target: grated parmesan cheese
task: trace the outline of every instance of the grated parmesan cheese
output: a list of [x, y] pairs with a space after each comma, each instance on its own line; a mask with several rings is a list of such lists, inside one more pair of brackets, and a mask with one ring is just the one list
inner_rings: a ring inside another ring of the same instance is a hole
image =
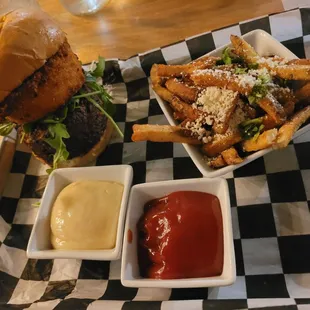
[[252, 89], [257, 81], [257, 79], [256, 77], [249, 74], [240, 74], [242, 75], [237, 75], [237, 81], [240, 86], [245, 88], [247, 87], [251, 87]]
[[246, 114], [243, 110], [242, 107], [244, 103], [240, 100], [237, 105], [236, 109], [231, 117], [229, 122], [229, 126], [227, 130], [224, 134], [215, 134], [214, 136], [214, 140], [220, 140], [224, 138], [232, 135], [238, 131], [238, 125], [246, 119]]
[[268, 66], [270, 68], [274, 68], [278, 66], [286, 65], [288, 61], [287, 59], [282, 59], [281, 57], [277, 56], [273, 57], [270, 57], [266, 58], [262, 57], [257, 60], [257, 63], [260, 64], [264, 64]]
[[227, 84], [228, 83], [233, 81], [236, 82], [242, 87], [247, 88], [245, 87], [250, 87], [252, 88], [255, 84], [257, 80], [257, 78], [256, 77], [249, 74], [242, 74], [240, 75], [234, 74], [230, 71], [226, 71], [217, 69], [205, 69], [201, 70], [197, 70], [193, 73], [196, 75], [202, 75], [207, 74], [219, 79], [227, 80]]
[[211, 125], [215, 122], [222, 123], [226, 121], [227, 115], [231, 109], [238, 94], [238, 93], [231, 90], [223, 89], [217, 87], [208, 87], [201, 92], [198, 97], [197, 101], [193, 104], [193, 108], [201, 111], [206, 114], [205, 119], [205, 124]]

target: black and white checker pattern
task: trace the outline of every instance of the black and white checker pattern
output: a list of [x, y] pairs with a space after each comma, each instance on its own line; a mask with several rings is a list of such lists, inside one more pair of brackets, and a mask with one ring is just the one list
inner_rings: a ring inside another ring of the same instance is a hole
[[[237, 280], [233, 286], [218, 288], [172, 289], [139, 289], [123, 287], [120, 282], [120, 261], [110, 262], [70, 260], [65, 259], [49, 260], [27, 259], [25, 250], [37, 210], [32, 204], [40, 199], [46, 180], [45, 167], [36, 160], [23, 145], [17, 145], [12, 169], [0, 205], [0, 308], [5, 305], [33, 309], [110, 309], [114, 310], [149, 309], [252, 309], [267, 307], [274, 309], [305, 310], [310, 308], [310, 160], [310, 132], [298, 138], [284, 150], [273, 152], [225, 176], [228, 181], [231, 199], [237, 270]], [[152, 63], [165, 63], [172, 64], [190, 61], [228, 42], [230, 33], [242, 34], [258, 28], [266, 30], [300, 57], [310, 57], [310, 8], [302, 8], [249, 21], [189, 38], [180, 42], [132, 57], [127, 60], [111, 60], [106, 63], [105, 82], [112, 84], [112, 90], [117, 106], [116, 120], [125, 134], [124, 142], [115, 135], [106, 151], [98, 159], [95, 165], [131, 164], [134, 170], [134, 184], [138, 183], [173, 179], [202, 177], [181, 145], [169, 143], [157, 144], [150, 142], [131, 143], [132, 125], [137, 123], [166, 124], [166, 120], [149, 85], [149, 74]]]

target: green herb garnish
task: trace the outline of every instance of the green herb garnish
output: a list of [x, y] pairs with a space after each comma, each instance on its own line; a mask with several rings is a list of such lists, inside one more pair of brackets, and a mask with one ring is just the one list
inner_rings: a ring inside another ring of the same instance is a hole
[[216, 61], [216, 66], [224, 65], [226, 63], [221, 59], [220, 59]]
[[94, 77], [103, 77], [105, 66], [105, 59], [103, 57], [99, 56], [98, 58], [98, 62], [95, 69], [91, 72], [91, 75]]
[[259, 67], [258, 63], [250, 63], [249, 65], [248, 63], [248, 68], [254, 70], [258, 69]]
[[228, 47], [226, 47], [223, 51], [222, 55], [222, 59], [225, 64], [227, 65], [232, 64], [232, 59], [230, 55], [230, 53], [231, 49]]
[[237, 74], [246, 74], [247, 72], [247, 68], [241, 68], [239, 67], [235, 69], [234, 73]]
[[[101, 92], [97, 95], [97, 99], [99, 97], [101, 104], [105, 111], [111, 116], [113, 116], [114, 115], [116, 111], [116, 107], [112, 102], [112, 98], [104, 88], [103, 86], [93, 82], [89, 82], [85, 83], [85, 85], [92, 90]], [[116, 126], [118, 126], [115, 124], [114, 125], [114, 126], [118, 132], [119, 130], [120, 129], [115, 127]], [[123, 137], [123, 135], [120, 136]]]
[[222, 51], [222, 54], [221, 59], [216, 61], [216, 65], [229, 65], [235, 63], [242, 64], [244, 63], [243, 59], [232, 52], [231, 48], [227, 47]]
[[69, 153], [63, 140], [63, 139], [67, 139], [71, 137], [70, 136], [67, 130], [66, 125], [61, 123], [56, 123], [58, 124], [49, 124], [48, 129], [48, 130], [50, 137], [44, 139], [45, 142], [55, 149], [55, 153], [53, 156], [53, 169], [49, 169], [48, 173], [49, 172], [53, 171], [52, 170], [57, 168], [59, 162], [65, 161], [69, 158]]
[[90, 102], [96, 107], [111, 121], [118, 133], [122, 138], [124, 137], [122, 132], [118, 126], [113, 119], [103, 107], [97, 102], [93, 99], [89, 97], [86, 99]]
[[268, 91], [268, 83], [272, 82], [271, 81], [271, 77], [269, 74], [259, 75], [256, 83], [252, 89], [251, 93], [248, 97], [248, 99], [249, 103], [253, 105], [254, 104], [259, 100], [263, 98], [267, 95]]
[[275, 83], [279, 85], [279, 86], [284, 88], [288, 87], [288, 83], [289, 81], [285, 79], [283, 79], [279, 77], [275, 77], [274, 80], [275, 78]]
[[6, 136], [10, 134], [13, 129], [14, 129], [16, 125], [14, 123], [7, 121], [3, 121], [5, 122], [0, 123], [0, 136]]
[[259, 118], [255, 118], [257, 119], [253, 119], [245, 121], [241, 123], [240, 123], [238, 127], [241, 135], [244, 140], [248, 140], [252, 139], [256, 140], [260, 134], [263, 129], [264, 129], [264, 125], [262, 124], [262, 120]]

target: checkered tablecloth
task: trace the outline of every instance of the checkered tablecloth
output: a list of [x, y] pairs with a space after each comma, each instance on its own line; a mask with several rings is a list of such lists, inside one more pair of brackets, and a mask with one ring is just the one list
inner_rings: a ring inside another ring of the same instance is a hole
[[[25, 251], [37, 210], [32, 204], [40, 199], [46, 182], [45, 167], [36, 160], [23, 145], [17, 145], [12, 167], [0, 205], [0, 308], [15, 307], [34, 309], [109, 309], [113, 310], [148, 309], [152, 310], [167, 309], [241, 309], [270, 307], [305, 310], [310, 308], [310, 216], [309, 212], [310, 190], [310, 133], [298, 138], [285, 149], [273, 152], [225, 176], [229, 185], [231, 201], [237, 271], [237, 280], [232, 286], [216, 288], [174, 289], [139, 289], [122, 287], [120, 280], [120, 261], [113, 262], [58, 259], [54, 260], [43, 260], [27, 259]], [[134, 184], [155, 181], [186, 178], [198, 178], [202, 176], [181, 145], [169, 143], [131, 142], [132, 124], [168, 124], [150, 88], [148, 76], [152, 63], [176, 64], [192, 60], [228, 42], [230, 34], [243, 34], [258, 28], [269, 32], [299, 57], [310, 57], [310, 8], [303, 8], [263, 17], [192, 37], [177, 43], [134, 56], [127, 60], [111, 60], [107, 62], [105, 81], [111, 85], [117, 108], [116, 120], [125, 134], [124, 141], [114, 136], [107, 150], [98, 159], [96, 165], [129, 164], [134, 168]]]

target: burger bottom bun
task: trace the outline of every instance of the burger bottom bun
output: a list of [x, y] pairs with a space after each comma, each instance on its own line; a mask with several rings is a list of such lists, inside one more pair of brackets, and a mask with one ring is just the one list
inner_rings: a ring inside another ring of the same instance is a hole
[[[106, 128], [103, 133], [98, 143], [94, 145], [94, 147], [87, 153], [85, 155], [73, 158], [64, 162], [59, 163], [57, 168], [58, 168], [81, 167], [86, 166], [95, 161], [100, 154], [105, 150], [110, 141], [113, 130], [113, 125], [109, 119], [108, 118]], [[46, 164], [48, 163], [45, 160], [33, 153], [34, 156], [43, 163]]]

